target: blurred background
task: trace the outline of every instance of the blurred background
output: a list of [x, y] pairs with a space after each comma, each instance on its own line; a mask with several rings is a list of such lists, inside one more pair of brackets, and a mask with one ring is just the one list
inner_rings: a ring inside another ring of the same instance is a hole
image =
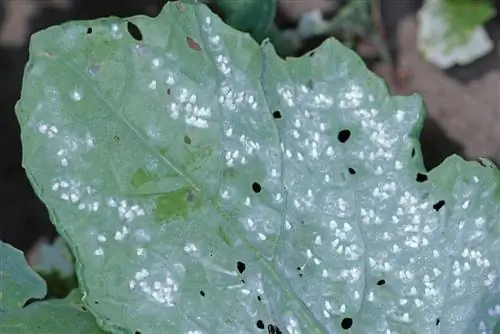
[[[429, 171], [449, 155], [455, 153], [471, 160], [484, 157], [500, 162], [500, 55], [498, 47], [500, 39], [500, 0], [254, 0], [254, 2], [233, 0], [206, 0], [207, 4], [230, 25], [250, 33], [258, 42], [269, 37], [282, 57], [295, 57], [311, 51], [333, 35], [359, 54], [370, 69], [384, 78], [392, 94], [405, 95], [417, 92], [422, 96], [427, 108], [427, 116], [421, 138], [425, 166]], [[156, 16], [167, 0], [0, 0], [0, 126], [2, 158], [0, 162], [0, 201], [2, 216], [0, 223], [0, 239], [26, 252], [31, 263], [36, 262], [40, 245], [52, 242], [57, 235], [50, 222], [44, 206], [35, 196], [21, 166], [21, 146], [19, 128], [14, 112], [14, 105], [19, 98], [24, 67], [28, 59], [29, 36], [35, 32], [69, 20], [84, 20], [110, 16], [126, 17], [139, 14]]]

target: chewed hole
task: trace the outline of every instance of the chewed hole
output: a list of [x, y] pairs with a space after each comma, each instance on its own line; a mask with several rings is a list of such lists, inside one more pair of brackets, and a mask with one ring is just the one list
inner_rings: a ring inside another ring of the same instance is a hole
[[445, 205], [445, 201], [443, 200], [441, 200], [439, 201], [433, 205], [434, 210], [438, 211]]
[[277, 110], [272, 113], [274, 114], [272, 114], [275, 119], [280, 119], [282, 116], [280, 111]]
[[256, 327], [260, 329], [264, 329], [265, 327], [264, 322], [262, 320], [258, 320], [256, 323]]
[[185, 135], [183, 139], [183, 140], [186, 145], [190, 145], [192, 142], [191, 138], [187, 135]]
[[347, 129], [342, 129], [338, 134], [338, 139], [341, 143], [345, 143], [350, 137], [351, 135], [351, 131]]
[[93, 30], [92, 27], [88, 27], [86, 31], [87, 34], [92, 34]]
[[417, 173], [416, 180], [418, 182], [424, 182], [428, 180], [428, 179], [427, 175], [421, 173]]
[[189, 37], [186, 37], [186, 41], [189, 48], [194, 50], [197, 51], [201, 51], [202, 49], [200, 45], [193, 39]]
[[200, 295], [203, 297], [205, 297], [205, 292], [202, 290], [200, 290]]
[[129, 33], [132, 37], [133, 38], [138, 41], [142, 41], [143, 39], [142, 33], [137, 25], [129, 21], [128, 23], [127, 21], [127, 29]]
[[380, 279], [382, 280], [377, 281], [377, 285], [380, 286], [384, 285], [386, 282], [384, 279]]
[[440, 319], [438, 317], [436, 320], [436, 325], [437, 327], [440, 323]]
[[346, 330], [351, 328], [353, 324], [353, 319], [348, 317], [344, 318], [343, 318], [341, 322], [341, 327]]
[[411, 152], [411, 156], [412, 158], [415, 157], [416, 153], [416, 151], [414, 147]]
[[238, 261], [237, 264], [237, 269], [240, 274], [243, 274], [244, 270], [245, 272], [246, 267], [245, 263], [244, 263], [240, 261]]
[[261, 185], [259, 183], [255, 182], [253, 182], [252, 186], [252, 190], [256, 193], [260, 193], [262, 189]]
[[355, 175], [356, 173], [356, 171], [352, 168], [348, 168], [348, 170], [351, 175]]

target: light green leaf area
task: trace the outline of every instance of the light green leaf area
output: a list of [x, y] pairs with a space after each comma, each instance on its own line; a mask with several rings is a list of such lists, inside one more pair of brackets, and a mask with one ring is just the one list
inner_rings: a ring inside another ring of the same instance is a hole
[[[21, 125], [25, 167], [37, 192], [49, 208], [54, 223], [74, 252], [84, 302], [103, 328], [118, 333], [324, 333], [474, 333], [491, 331], [498, 318], [500, 234], [498, 230], [498, 170], [451, 158], [426, 179], [417, 138], [423, 121], [422, 101], [418, 96], [390, 97], [383, 81], [367, 70], [358, 56], [335, 40], [330, 40], [308, 56], [285, 60], [278, 58], [270, 44], [257, 45], [250, 37], [227, 26], [203, 5], [168, 4], [158, 17], [111, 18], [52, 27], [33, 36], [17, 113]], [[128, 22], [133, 22], [141, 32], [141, 37]]]
[[0, 241], [0, 316], [14, 310], [21, 309], [28, 300], [33, 298], [38, 299], [45, 297], [47, 290], [45, 281], [34, 272], [29, 266], [22, 252], [8, 244]]
[[30, 304], [26, 308], [12, 312], [4, 316], [0, 316], [0, 332], [4, 334], [48, 333], [53, 334], [65, 334], [69, 333], [76, 334], [100, 334], [105, 332], [99, 328], [95, 320], [82, 304], [81, 299], [81, 293], [77, 290], [73, 290], [65, 299], [54, 299]]
[[463, 44], [469, 39], [474, 30], [495, 16], [496, 10], [493, 3], [487, 0], [443, 0], [442, 7], [443, 19], [447, 22], [448, 28], [448, 43], [452, 46]]

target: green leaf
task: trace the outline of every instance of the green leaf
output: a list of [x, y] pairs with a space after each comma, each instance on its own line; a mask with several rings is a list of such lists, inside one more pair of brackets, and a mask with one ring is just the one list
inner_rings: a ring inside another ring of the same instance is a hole
[[37, 275], [29, 266], [22, 252], [7, 244], [0, 241], [0, 316], [4, 313], [22, 308], [29, 299], [41, 299], [47, 294], [47, 288], [44, 280]]
[[250, 37], [227, 26], [204, 6], [168, 4], [158, 17], [111, 18], [56, 26], [33, 35], [17, 113], [22, 131], [24, 165], [36, 191], [48, 207], [53, 221], [75, 254], [83, 300], [103, 328], [117, 333], [254, 333], [258, 332], [309, 333], [477, 333], [479, 328], [491, 331], [498, 317], [499, 232], [498, 170], [452, 158], [431, 173], [427, 182], [417, 139], [422, 126], [423, 106], [419, 96], [390, 97], [383, 81], [367, 70], [358, 56], [333, 39], [303, 58], [279, 59], [269, 43], [259, 46]]
[[4, 316], [0, 316], [0, 332], [4, 334], [48, 333], [53, 334], [65, 334], [69, 333], [76, 334], [99, 334], [106, 333], [97, 326], [94, 318], [86, 309], [81, 302], [81, 293], [77, 290], [73, 290], [71, 294], [64, 299], [54, 299], [30, 304], [26, 308], [12, 312]]

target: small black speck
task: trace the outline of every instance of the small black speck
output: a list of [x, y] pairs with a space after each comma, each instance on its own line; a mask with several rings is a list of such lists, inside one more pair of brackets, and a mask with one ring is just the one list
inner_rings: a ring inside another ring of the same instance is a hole
[[92, 30], [93, 32], [92, 27], [88, 27], [86, 31], [87, 34], [92, 34]]
[[256, 193], [260, 193], [262, 189], [260, 184], [256, 182], [253, 182], [252, 186], [252, 190]]
[[439, 201], [433, 205], [434, 210], [438, 211], [445, 205], [445, 201], [443, 200], [441, 200]]
[[440, 323], [440, 319], [438, 317], [436, 320], [436, 325], [437, 327]]
[[186, 145], [190, 145], [192, 142], [191, 138], [187, 135], [185, 135], [183, 139], [183, 140]]
[[141, 331], [137, 330], [133, 333], [136, 334], [141, 334]]
[[301, 267], [297, 267], [298, 275], [299, 277], [303, 277], [303, 273]]
[[200, 294], [203, 298], [205, 296], [205, 292], [202, 290], [200, 290]]
[[262, 329], [266, 328], [265, 327], [264, 322], [262, 320], [258, 320], [256, 323], [257, 328]]
[[275, 119], [280, 119], [282, 116], [280, 111], [277, 110], [272, 113], [274, 114], [272, 114]]
[[241, 281], [241, 283], [246, 284], [246, 282], [243, 278]]
[[309, 56], [312, 57], [315, 55], [315, 52], [313, 51], [309, 53]]
[[427, 175], [421, 173], [417, 173], [416, 180], [418, 182], [424, 182], [428, 180], [428, 179]]
[[352, 168], [348, 168], [348, 170], [351, 175], [355, 175], [356, 173], [356, 171]]
[[97, 305], [99, 304], [99, 301], [95, 300], [97, 301], [94, 301], [94, 304]]
[[351, 131], [346, 129], [342, 130], [338, 133], [338, 139], [341, 143], [345, 143], [350, 137], [351, 135]]
[[414, 147], [411, 152], [411, 156], [412, 158], [415, 157], [416, 151]]
[[346, 330], [351, 328], [353, 324], [353, 322], [352, 318], [346, 317], [347, 318], [343, 318], [341, 322], [341, 327]]
[[170, 95], [171, 93], [171, 88], [167, 88], [167, 92], [166, 90], [167, 95]]
[[87, 308], [85, 306], [81, 305], [81, 309], [84, 311], [87, 311]]
[[246, 267], [245, 263], [244, 263], [240, 261], [238, 261], [237, 264], [237, 269], [240, 274], [241, 274], [245, 271]]
[[127, 21], [127, 29], [129, 33], [132, 37], [133, 38], [138, 41], [142, 41], [143, 37], [141, 32], [138, 26], [135, 24], [129, 21], [128, 23]]
[[377, 285], [380, 286], [384, 285], [386, 282], [384, 279], [380, 279], [382, 280], [377, 281]]
[[262, 301], [262, 299], [260, 295], [258, 296], [257, 297], [258, 301]]
[[268, 326], [268, 334], [282, 334], [282, 331], [278, 328], [280, 327], [271, 324], [269, 325]]

